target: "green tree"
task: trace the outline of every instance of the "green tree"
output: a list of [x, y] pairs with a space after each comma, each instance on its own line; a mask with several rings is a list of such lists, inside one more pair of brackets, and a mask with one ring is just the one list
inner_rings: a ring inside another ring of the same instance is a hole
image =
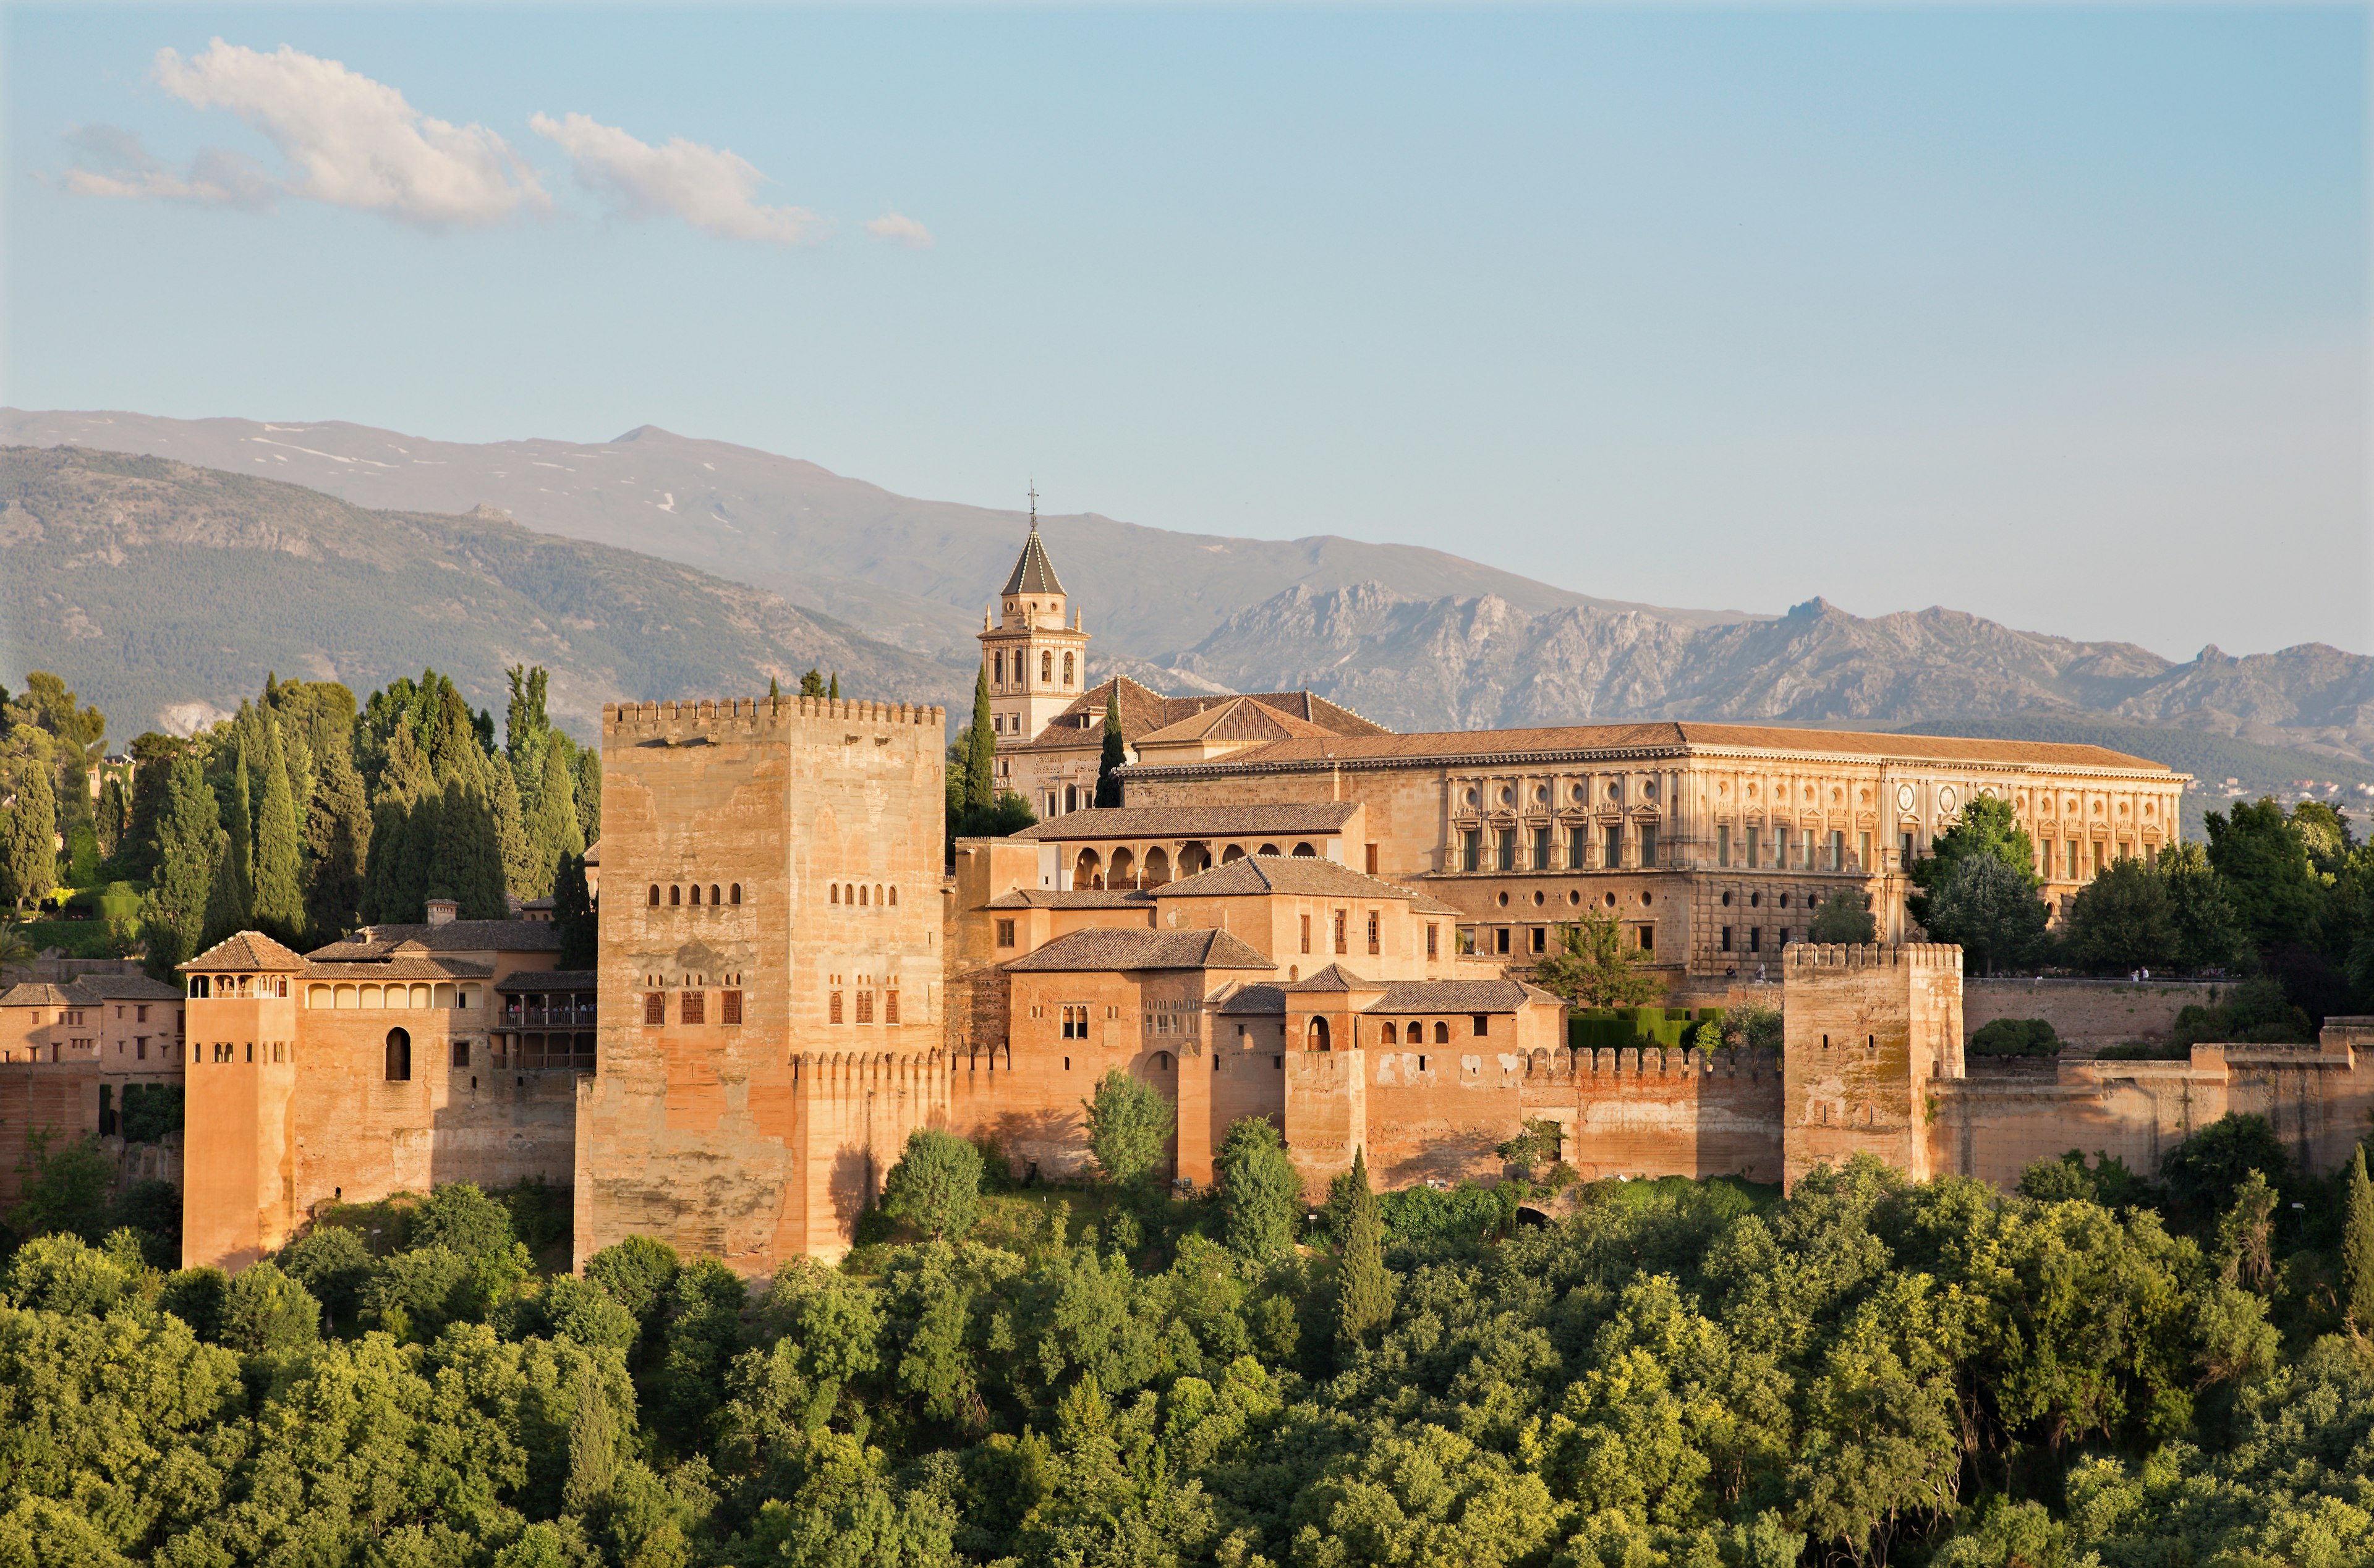
[[827, 695], [829, 699], [836, 701], [840, 700], [841, 695], [836, 670], [831, 675], [829, 682]]
[[592, 970], [598, 961], [598, 925], [586, 874], [585, 860], [582, 853], [567, 853], [562, 858], [555, 883], [553, 919], [560, 933], [561, 947], [557, 965], [563, 970]]
[[1336, 1315], [1339, 1343], [1356, 1349], [1386, 1326], [1392, 1312], [1392, 1279], [1383, 1263], [1383, 1224], [1378, 1203], [1369, 1183], [1364, 1148], [1356, 1150], [1344, 1235], [1338, 1264]]
[[2239, 802], [2227, 813], [2207, 813], [2208, 860], [2220, 877], [2248, 940], [2260, 948], [2278, 942], [2313, 941], [2326, 889], [2298, 826], [2271, 798], [2255, 802]]
[[1812, 942], [1862, 945], [1875, 942], [1875, 921], [1869, 907], [1868, 895], [1853, 892], [1837, 892], [1821, 903], [1809, 930], [1808, 938]]
[[827, 691], [825, 681], [819, 669], [813, 667], [800, 676], [799, 695], [804, 697], [819, 698], [826, 696]]
[[19, 1201], [6, 1214], [7, 1226], [17, 1236], [27, 1238], [52, 1234], [71, 1235], [94, 1245], [111, 1228], [113, 1168], [93, 1137], [64, 1138], [54, 1127], [35, 1127], [26, 1131], [26, 1153], [16, 1168], [24, 1178]]
[[1983, 795], [1969, 799], [1952, 825], [1933, 841], [1930, 853], [1906, 868], [1907, 878], [1917, 890], [1907, 897], [1907, 910], [1917, 923], [1934, 932], [1931, 907], [1965, 860], [1977, 857], [1994, 860], [2022, 881], [2033, 898], [2041, 888], [2033, 840], [2018, 821], [2015, 806], [2008, 799]]
[[2240, 920], [2223, 882], [2200, 843], [2187, 842], [2164, 848], [2157, 860], [2177, 940], [2174, 962], [2179, 968], [2193, 972], [2229, 965], [2240, 957], [2244, 944]]
[[499, 756], [493, 761], [494, 786], [490, 798], [490, 816], [504, 889], [511, 895], [520, 897], [539, 896], [549, 891], [552, 863], [538, 866], [523, 813], [520, 792], [509, 758]]
[[156, 825], [154, 878], [142, 904], [142, 921], [147, 946], [147, 968], [154, 978], [173, 979], [175, 965], [200, 952], [217, 866], [226, 852], [227, 837], [219, 821], [216, 796], [206, 785], [201, 764], [185, 751], [156, 765], [170, 775]]
[[2181, 946], [2165, 880], [2155, 866], [2135, 857], [2119, 859], [2076, 894], [2067, 916], [2064, 941], [2069, 958], [2077, 966], [2097, 973], [2135, 970], [2144, 967], [2168, 968], [2177, 959]]
[[2343, 1305], [2349, 1319], [2361, 1334], [2374, 1335], [2374, 1186], [2369, 1183], [2365, 1147], [2362, 1142], [2354, 1152], [2346, 1180], [2346, 1202], [2342, 1251], [2344, 1284]]
[[585, 1278], [604, 1286], [631, 1313], [647, 1325], [655, 1320], [672, 1293], [681, 1265], [677, 1255], [668, 1244], [652, 1236], [633, 1235], [599, 1251], [586, 1261]]
[[47, 765], [23, 766], [13, 779], [4, 781], [13, 793], [0, 825], [0, 895], [16, 907], [45, 897], [56, 884], [55, 802]]
[[112, 772], [104, 780], [95, 823], [95, 841], [101, 857], [112, 862], [123, 848], [130, 823], [131, 802], [123, 776]]
[[306, 820], [304, 870], [305, 928], [319, 940], [330, 940], [348, 930], [361, 907], [365, 851], [370, 840], [372, 824], [360, 776], [353, 762], [350, 744], [337, 744], [322, 754], [317, 764], [317, 781]]
[[217, 840], [218, 849], [209, 883], [206, 905], [205, 928], [198, 943], [201, 952], [250, 927], [251, 916], [245, 902], [246, 885], [238, 870], [236, 849], [228, 833]]
[[1230, 1127], [1214, 1161], [1220, 1180], [1226, 1246], [1245, 1258], [1264, 1261], [1289, 1254], [1294, 1245], [1297, 1214], [1301, 1203], [1301, 1181], [1273, 1123], [1264, 1116], [1240, 1117]]
[[1961, 857], [1942, 886], [1923, 902], [1928, 915], [1923, 922], [1933, 941], [1959, 944], [1964, 949], [1966, 967], [1992, 975], [1999, 965], [2019, 965], [2036, 951], [2043, 939], [2050, 913], [2037, 893], [2034, 880], [1994, 854], [1974, 853]]
[[599, 749], [590, 747], [578, 751], [574, 766], [575, 798], [581, 834], [589, 850], [598, 842], [601, 833], [601, 765]]
[[582, 856], [587, 847], [578, 817], [573, 772], [559, 744], [547, 743], [544, 748], [543, 774], [528, 825], [529, 850], [536, 870], [523, 895], [540, 896], [556, 893], [554, 879], [564, 857]]
[[254, 1263], [231, 1279], [223, 1303], [221, 1341], [227, 1348], [248, 1353], [279, 1352], [302, 1349], [318, 1340], [320, 1306], [305, 1287], [269, 1260]]
[[960, 1237], [970, 1230], [978, 1216], [982, 1164], [979, 1150], [966, 1140], [944, 1131], [918, 1129], [910, 1133], [902, 1156], [885, 1178], [883, 1203], [885, 1213], [932, 1237]]
[[2204, 1217], [2215, 1215], [2229, 1207], [2248, 1178], [2255, 1172], [2280, 1188], [2288, 1183], [2291, 1173], [2290, 1156], [2267, 1118], [2253, 1113], [2231, 1113], [2198, 1129], [2162, 1157], [2160, 1175], [2179, 1211]]
[[503, 854], [494, 805], [483, 792], [467, 787], [459, 776], [446, 781], [437, 816], [438, 825], [427, 882], [429, 896], [452, 897], [457, 901], [459, 918], [469, 919], [499, 919], [508, 916]]
[[1660, 999], [1665, 991], [1663, 983], [1641, 968], [1637, 946], [1627, 945], [1627, 933], [1612, 913], [1586, 907], [1575, 921], [1556, 927], [1557, 950], [1534, 965], [1525, 977], [1531, 983], [1557, 994], [1579, 1008], [1602, 1009], [1643, 1005]]
[[1146, 1178], [1162, 1157], [1163, 1146], [1174, 1130], [1175, 1114], [1171, 1104], [1153, 1088], [1119, 1069], [1111, 1069], [1099, 1082], [1092, 1099], [1083, 1101], [1089, 1146], [1097, 1164], [1109, 1180], [1130, 1186]]
[[1127, 765], [1128, 760], [1118, 704], [1120, 683], [1116, 679], [1110, 693], [1103, 722], [1102, 743], [1094, 802], [1099, 807], [1120, 807], [1122, 803], [1122, 787], [1116, 771]]
[[[255, 830], [252, 764], [246, 742], [242, 739], [238, 743], [228, 787], [224, 791], [224, 824], [229, 836], [226, 856], [217, 869], [224, 886], [218, 895], [229, 922], [227, 930], [210, 930], [210, 941], [252, 924], [254, 899]], [[242, 704], [243, 714], [253, 712]]]
[[285, 943], [301, 946], [305, 911], [301, 881], [302, 864], [299, 821], [276, 722], [266, 720], [261, 805], [256, 823], [253, 917], [257, 929]]
[[156, 873], [159, 825], [165, 813], [175, 761], [188, 750], [188, 743], [177, 737], [149, 731], [135, 738], [129, 750], [134, 766], [130, 820], [123, 847], [118, 857], [121, 873], [128, 879], [146, 882]]
[[963, 769], [963, 807], [968, 815], [989, 808], [997, 797], [994, 772], [995, 733], [990, 701], [986, 669], [977, 673], [971, 720], [963, 738], [966, 748]]

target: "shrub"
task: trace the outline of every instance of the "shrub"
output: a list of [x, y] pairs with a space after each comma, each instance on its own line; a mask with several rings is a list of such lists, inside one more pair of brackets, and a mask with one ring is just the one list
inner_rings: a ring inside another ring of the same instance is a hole
[[2050, 1021], [2040, 1019], [1996, 1019], [1977, 1031], [1966, 1047], [1966, 1055], [1977, 1057], [2055, 1057], [2062, 1051], [2063, 1044]]
[[885, 1213], [932, 1237], [960, 1237], [972, 1228], [980, 1211], [981, 1153], [968, 1141], [944, 1131], [918, 1129], [911, 1133], [903, 1154], [884, 1181], [883, 1206]]
[[653, 1321], [673, 1288], [680, 1267], [677, 1254], [667, 1243], [650, 1236], [631, 1235], [588, 1258], [583, 1276], [602, 1285], [641, 1322], [648, 1326]]

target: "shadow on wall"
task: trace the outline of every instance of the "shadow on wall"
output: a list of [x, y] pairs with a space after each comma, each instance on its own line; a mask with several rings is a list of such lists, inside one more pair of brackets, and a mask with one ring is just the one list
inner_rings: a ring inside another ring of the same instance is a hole
[[1451, 1184], [1479, 1177], [1498, 1177], [1503, 1169], [1496, 1149], [1507, 1135], [1481, 1126], [1452, 1130], [1446, 1136], [1428, 1140], [1425, 1146], [1395, 1159], [1381, 1168], [1381, 1186], [1390, 1188], [1415, 1187], [1434, 1179]]
[[827, 1186], [840, 1235], [854, 1235], [859, 1219], [871, 1205], [876, 1188], [874, 1164], [868, 1151], [856, 1147], [843, 1147], [834, 1156]]

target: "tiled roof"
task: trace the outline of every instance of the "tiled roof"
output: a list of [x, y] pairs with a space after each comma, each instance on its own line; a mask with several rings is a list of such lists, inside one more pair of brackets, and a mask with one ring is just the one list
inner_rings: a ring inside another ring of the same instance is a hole
[[309, 961], [304, 975], [311, 980], [352, 980], [373, 983], [387, 980], [443, 980], [483, 979], [492, 975], [492, 965], [454, 958], [411, 955], [365, 962]]
[[1283, 985], [1270, 983], [1250, 983], [1238, 988], [1224, 998], [1217, 1011], [1222, 1014], [1282, 1014], [1287, 1007]]
[[1468, 980], [1395, 982], [1386, 987], [1384, 997], [1363, 1011], [1373, 1014], [1437, 1013], [1513, 1012], [1528, 1001], [1560, 1002], [1554, 994], [1517, 981], [1502, 979], [1487, 981]]
[[184, 994], [181, 987], [143, 975], [119, 975], [85, 976], [76, 980], [72, 988], [82, 996], [92, 1000], [152, 1001], [182, 999]]
[[1464, 918], [1465, 912], [1441, 900], [1422, 892], [1413, 897], [1411, 907], [1413, 913]]
[[2165, 765], [2092, 745], [1875, 733], [1789, 727], [1657, 721], [1616, 724], [1402, 734], [1369, 734], [1284, 740], [1205, 762], [1151, 765], [1169, 768], [1232, 768], [1339, 763], [1389, 766], [1401, 760], [1434, 764], [1472, 759], [1481, 764], [1513, 756], [1602, 752], [1771, 752], [1854, 756], [1931, 763], [2024, 764], [2171, 773]]
[[1064, 591], [1045, 550], [1034, 522], [1021, 553], [1003, 591], [1006, 595], [1028, 594], [1062, 594]]
[[1240, 696], [1219, 703], [1137, 739], [1139, 746], [1202, 741], [1219, 743], [1254, 743], [1284, 739], [1325, 737], [1335, 731], [1275, 708], [1255, 697]]
[[1108, 838], [1191, 838], [1263, 834], [1322, 835], [1337, 832], [1361, 809], [1357, 802], [1272, 804], [1156, 805], [1091, 808], [1062, 814], [1022, 830], [1013, 837], [1044, 841]]
[[88, 1005], [86, 999], [74, 995], [69, 989], [44, 982], [22, 982], [8, 988], [5, 993], [0, 993], [0, 1007], [35, 1007]]
[[1339, 964], [1332, 963], [1306, 978], [1287, 983], [1280, 989], [1287, 993], [1339, 993], [1382, 989], [1381, 983], [1369, 981], [1353, 973]]
[[407, 944], [417, 944], [417, 950], [433, 953], [467, 952], [557, 952], [561, 944], [561, 930], [555, 922], [515, 920], [456, 920], [441, 924], [387, 923], [364, 927], [350, 940], [325, 945], [306, 955], [316, 962], [367, 962], [386, 957]]
[[537, 971], [517, 970], [495, 985], [494, 989], [500, 994], [568, 991], [589, 991], [597, 989], [598, 975], [596, 971]]
[[1089, 908], [1144, 907], [1151, 904], [1151, 895], [1136, 889], [1110, 890], [1100, 889], [1055, 890], [1032, 888], [1013, 890], [989, 902], [985, 907], [992, 909], [1035, 907], [1060, 908]]
[[178, 966], [180, 970], [299, 972], [305, 968], [305, 960], [291, 950], [260, 932], [243, 930]]
[[1013, 971], [1096, 972], [1168, 969], [1244, 969], [1266, 971], [1275, 967], [1266, 957], [1227, 931], [1205, 929], [1164, 930], [1113, 929], [1084, 930], [1067, 934], [1005, 965]]
[[1287, 720], [1310, 723], [1331, 736], [1384, 736], [1391, 732], [1348, 709], [1305, 691], [1246, 694], [1216, 693], [1177, 697], [1161, 695], [1127, 677], [1118, 675], [1088, 690], [1054, 719], [1028, 745], [1032, 748], [1072, 749], [1098, 743], [1108, 703], [1117, 689], [1123, 739], [1132, 743], [1209, 711], [1250, 698]]
[[1250, 896], [1275, 894], [1328, 895], [1373, 899], [1415, 899], [1412, 890], [1357, 872], [1321, 857], [1250, 855], [1149, 891], [1156, 899], [1178, 896]]

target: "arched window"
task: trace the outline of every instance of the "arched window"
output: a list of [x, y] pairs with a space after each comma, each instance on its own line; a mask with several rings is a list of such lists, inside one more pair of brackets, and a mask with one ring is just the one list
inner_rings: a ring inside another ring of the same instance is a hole
[[875, 884], [873, 891], [876, 907], [881, 907], [884, 903], [884, 888], [882, 884]]
[[1316, 849], [1308, 841], [1296, 844], [1293, 854], [1297, 858], [1316, 858]]
[[731, 905], [739, 906], [742, 902], [742, 890], [739, 884], [731, 884], [729, 892]]
[[1245, 858], [1246, 852], [1240, 845], [1229, 845], [1223, 851], [1221, 860], [1222, 865], [1229, 864]]
[[894, 884], [888, 891], [888, 902], [890, 906], [895, 907], [899, 904], [898, 890]]
[[411, 1044], [407, 1031], [400, 1027], [389, 1030], [385, 1039], [385, 1079], [389, 1082], [409, 1082], [411, 1075]]
[[1382, 1024], [1382, 1044], [1389, 1046], [1398, 1044], [1397, 1025], [1389, 1021]]
[[690, 884], [688, 903], [693, 907], [699, 907], [701, 902], [701, 890], [699, 884]]
[[1041, 650], [1040, 677], [1042, 684], [1053, 684], [1052, 665], [1052, 654], [1051, 650]]
[[709, 901], [712, 907], [721, 902], [719, 887], [715, 884], [711, 884], [709, 891]]
[[1063, 685], [1068, 687], [1075, 682], [1075, 656], [1069, 652], [1065, 652], [1063, 661]]
[[1434, 1025], [1434, 1044], [1450, 1044], [1449, 1027], [1446, 1022], [1437, 1021]]
[[659, 884], [652, 884], [649, 893], [649, 903], [651, 907], [659, 907], [661, 900]]
[[830, 887], [829, 903], [836, 906], [841, 902], [840, 883], [832, 883]]
[[1308, 1036], [1308, 1047], [1314, 1051], [1328, 1051], [1332, 1049], [1327, 1021], [1322, 1017], [1313, 1017], [1310, 1022]]
[[669, 903], [671, 907], [680, 906], [682, 901], [680, 885], [671, 884], [669, 891]]
[[1263, 844], [1255, 853], [1262, 856], [1275, 856], [1279, 854], [1278, 847], [1274, 844]]
[[993, 655], [993, 683], [1002, 686], [1005, 677], [1005, 661], [1002, 649]]
[[869, 889], [864, 884], [859, 884], [857, 891], [859, 904], [863, 906], [868, 903]]

